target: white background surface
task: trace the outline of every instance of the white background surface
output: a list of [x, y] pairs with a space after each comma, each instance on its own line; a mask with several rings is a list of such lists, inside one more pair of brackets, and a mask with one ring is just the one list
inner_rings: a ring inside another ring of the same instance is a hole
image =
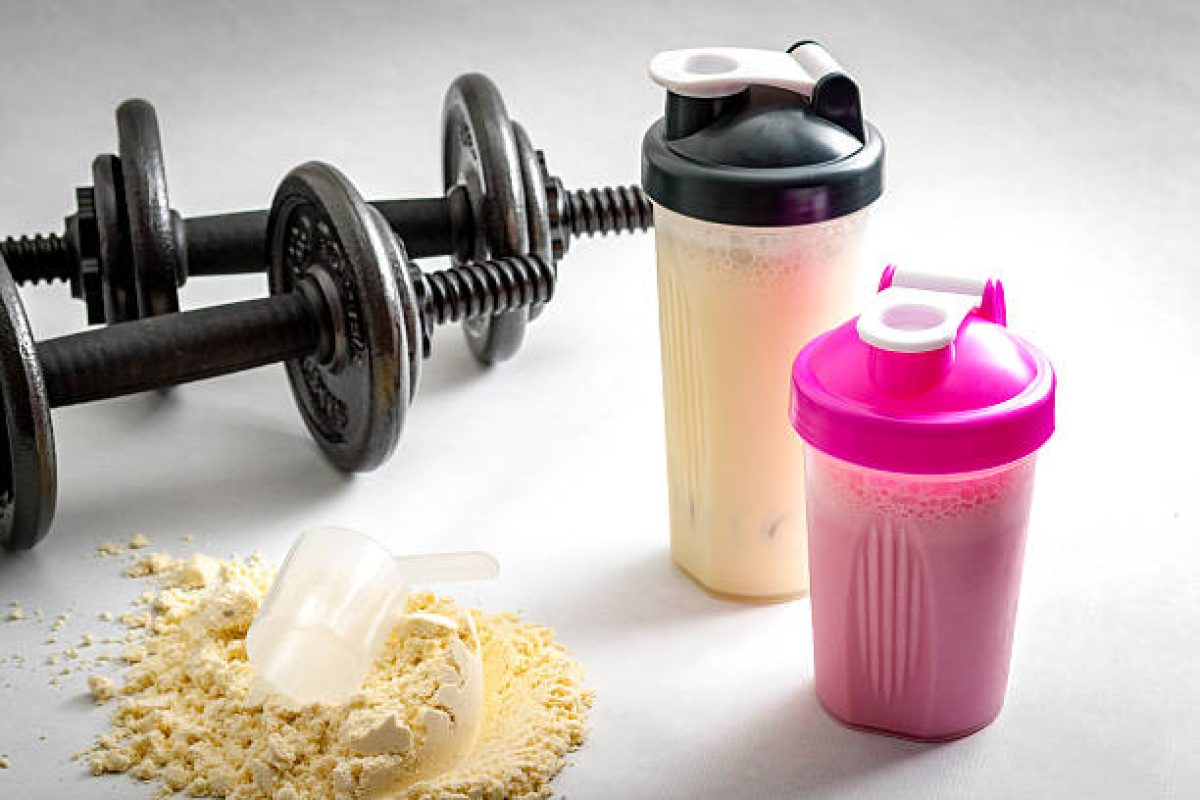
[[[132, 94], [153, 99], [161, 117], [173, 205], [186, 214], [265, 206], [284, 171], [313, 157], [340, 165], [368, 197], [437, 193], [440, 97], [454, 75], [477, 68], [490, 74], [553, 168], [570, 184], [636, 181], [641, 132], [661, 111], [661, 95], [644, 76], [647, 59], [659, 49], [706, 44], [784, 47], [797, 38], [820, 38], [861, 81], [867, 112], [889, 141], [888, 189], [876, 215], [876, 242], [884, 257], [923, 267], [967, 267], [1004, 277], [1012, 326], [1045, 348], [1060, 373], [1060, 429], [1041, 459], [1008, 704], [995, 725], [959, 743], [930, 747], [843, 730], [819, 711], [812, 689], [808, 603], [746, 608], [709, 599], [668, 565], [652, 237], [577, 242], [562, 268], [559, 294], [515, 361], [488, 372], [476, 368], [456, 330], [440, 333], [398, 455], [379, 472], [347, 479], [325, 465], [307, 438], [278, 366], [183, 388], [169, 397], [139, 396], [55, 413], [61, 495], [53, 533], [35, 552], [0, 558], [0, 600], [75, 614], [62, 639], [70, 643], [141, 590], [93, 552], [98, 542], [141, 532], [178, 555], [192, 547], [214, 554], [260, 549], [277, 559], [300, 528], [325, 521], [362, 528], [407, 551], [487, 547], [504, 562], [504, 579], [463, 596], [552, 625], [588, 667], [597, 696], [592, 737], [555, 785], [568, 798], [987, 797], [1200, 797], [1200, 547], [1197, 526], [1197, 222], [1200, 179], [1200, 6], [1190, 2], [994, 3], [703, 3], [381, 4], [4, 4], [0, 27], [0, 230], [56, 229], [94, 154], [115, 148], [114, 104]], [[150, 797], [151, 792], [124, 777], [93, 780], [68, 758], [106, 724], [84, 695], [82, 675], [48, 687], [46, 622], [0, 623], [0, 657], [23, 652], [28, 668], [0, 665], [0, 749], [12, 763], [0, 776], [0, 797]], [[81, 328], [84, 309], [60, 285], [26, 291], [35, 330], [43, 337]], [[262, 278], [193, 279], [182, 292], [188, 308], [264, 294]]]

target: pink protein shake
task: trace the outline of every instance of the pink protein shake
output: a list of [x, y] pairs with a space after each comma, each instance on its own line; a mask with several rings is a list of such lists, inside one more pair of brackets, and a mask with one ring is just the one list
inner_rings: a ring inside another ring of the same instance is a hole
[[1005, 693], [1037, 450], [1053, 431], [1054, 376], [1048, 361], [1030, 345], [1006, 331], [1002, 289], [997, 281], [976, 283], [925, 275], [889, 272], [865, 314], [816, 339], [797, 356], [793, 371], [792, 423], [806, 442], [806, 490], [817, 696], [827, 711], [848, 725], [926, 740], [957, 738], [985, 727], [1000, 711]]

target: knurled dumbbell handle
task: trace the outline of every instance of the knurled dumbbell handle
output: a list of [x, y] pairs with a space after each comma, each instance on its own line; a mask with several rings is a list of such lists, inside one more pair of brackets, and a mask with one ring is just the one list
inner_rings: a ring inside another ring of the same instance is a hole
[[186, 261], [188, 276], [245, 273], [262, 273], [264, 269], [264, 251], [268, 218], [268, 211], [250, 211], [189, 218], [184, 220], [187, 255]]
[[[328, 307], [311, 279], [302, 279], [291, 293], [197, 310], [156, 316], [38, 342], [37, 351], [51, 407], [61, 407], [137, 393], [237, 372], [325, 351], [330, 346], [321, 333], [333, 329]], [[516, 257], [464, 264], [420, 275], [420, 310], [430, 326], [489, 316], [552, 300], [556, 275], [554, 262], [535, 256]]]
[[[184, 221], [187, 246], [187, 271], [189, 275], [213, 275], [262, 272], [262, 247], [266, 239], [267, 211], [253, 211], [189, 218]], [[567, 231], [574, 237], [648, 230], [652, 225], [652, 204], [639, 186], [584, 189], [566, 192], [562, 211]], [[404, 242], [409, 256], [416, 259], [452, 254], [459, 251], [454, 215], [469, 216], [469, 207], [461, 203], [457, 209], [452, 201], [444, 197], [377, 201], [370, 203], [382, 213], [390, 226]], [[30, 250], [45, 250], [48, 246], [43, 242], [28, 240], [22, 245]], [[469, 236], [469, 232], [458, 230], [457, 236]]]
[[[445, 195], [440, 197], [374, 201], [369, 204], [379, 210], [392, 229], [404, 243], [408, 257], [415, 259], [449, 255], [455, 251], [454, 215], [456, 210], [454, 205]], [[460, 205], [459, 211], [468, 211]]]
[[298, 291], [293, 293], [138, 320], [47, 340], [36, 345], [51, 406], [60, 407], [137, 393], [236, 372], [314, 353], [320, 345], [319, 302]]
[[[187, 250], [187, 275], [217, 275], [261, 272], [268, 212], [252, 211], [189, 218], [183, 221]], [[456, 203], [447, 197], [379, 201], [372, 203], [404, 241], [410, 258], [421, 258], [454, 254], [464, 256], [472, 252], [470, 209], [466, 202]], [[636, 186], [599, 188], [567, 191], [557, 184], [558, 191], [562, 193], [561, 222], [567, 238], [644, 230], [652, 226], [652, 205], [642, 189]], [[5, 259], [18, 284], [48, 280], [74, 280], [80, 268], [79, 257], [67, 237], [51, 234], [0, 240], [0, 253]]]
[[[251, 211], [189, 218], [184, 221], [187, 246], [187, 271], [189, 275], [215, 275], [241, 273], [261, 273], [264, 268], [263, 250], [266, 239], [268, 211]], [[404, 242], [408, 254], [412, 259], [450, 254], [453, 249], [453, 228], [451, 218], [451, 205], [445, 197], [436, 197], [372, 202], [373, 206], [381, 212], [391, 227]]]

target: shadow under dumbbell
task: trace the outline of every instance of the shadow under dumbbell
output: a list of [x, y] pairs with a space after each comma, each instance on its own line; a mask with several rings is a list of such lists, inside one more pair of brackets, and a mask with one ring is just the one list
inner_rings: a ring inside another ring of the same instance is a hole
[[491, 367], [483, 365], [473, 356], [461, 332], [453, 329], [443, 329], [436, 333], [434, 346], [437, 350], [437, 358], [428, 360], [423, 364], [418, 391], [421, 396], [427, 398], [453, 392], [461, 387], [479, 379], [480, 375], [494, 369], [502, 369], [503, 365]]
[[65, 432], [61, 439], [59, 492], [54, 537], [79, 539], [116, 538], [143, 531], [151, 536], [209, 532], [261, 526], [264, 520], [279, 522], [308, 516], [322, 502], [344, 491], [352, 478], [328, 464], [312, 444], [299, 417], [266, 411], [230, 413], [217, 404], [197, 409], [197, 397], [186, 389], [170, 396], [148, 393], [122, 401], [62, 412], [54, 423]]

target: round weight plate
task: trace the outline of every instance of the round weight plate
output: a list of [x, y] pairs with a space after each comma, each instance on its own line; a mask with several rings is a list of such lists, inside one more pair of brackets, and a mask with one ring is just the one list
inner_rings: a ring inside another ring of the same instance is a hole
[[368, 203], [367, 209], [388, 250], [392, 269], [396, 282], [408, 353], [409, 388], [408, 403], [412, 403], [417, 393], [424, 356], [423, 349], [423, 322], [417, 293], [413, 283], [412, 266], [402, 241], [394, 232], [381, 212]]
[[139, 317], [146, 317], [175, 312], [179, 309], [177, 289], [182, 269], [182, 259], [177, 246], [167, 191], [164, 164], [157, 120], [153, 107], [146, 100], [134, 99], [123, 102], [117, 110], [119, 152], [127, 212], [127, 219]]
[[94, 202], [98, 236], [99, 286], [102, 303], [102, 317], [94, 318], [89, 307], [89, 322], [110, 324], [139, 318], [137, 291], [125, 212], [124, 190], [120, 159], [113, 155], [100, 155], [92, 162]]
[[314, 355], [287, 362], [287, 370], [293, 393], [307, 426], [329, 460], [345, 471], [368, 471], [380, 465], [393, 452], [403, 428], [413, 377], [410, 366], [419, 344], [419, 336], [409, 341], [417, 307], [411, 283], [396, 280], [404, 265], [397, 263], [399, 254], [386, 223], [370, 209], [347, 179], [332, 166], [311, 162], [292, 170], [277, 190], [268, 222], [269, 278], [272, 294], [291, 293], [301, 278], [309, 274], [335, 294], [330, 305], [334, 332], [333, 357], [323, 360]]
[[0, 544], [11, 550], [30, 549], [47, 534], [56, 505], [56, 466], [49, 404], [31, 330], [15, 284], [7, 267], [0, 257], [0, 401], [2, 408], [0, 419], [5, 447], [0, 449]]
[[[446, 189], [459, 183], [465, 185], [478, 228], [473, 256], [476, 260], [525, 254], [528, 249], [528, 227], [519, 156], [511, 122], [496, 86], [481, 73], [459, 76], [450, 86], [443, 105], [443, 176]], [[519, 350], [528, 316], [526, 308], [464, 323], [467, 340], [476, 358], [487, 365], [505, 360]]]
[[[527, 134], [519, 123], [513, 121], [512, 128], [518, 151], [518, 157], [521, 173], [526, 204], [526, 215], [528, 227], [528, 254], [540, 256], [548, 262], [553, 262], [553, 256], [548, 199], [542, 177], [542, 172], [537, 153], [533, 147]], [[539, 304], [529, 307], [529, 320], [536, 319], [544, 309], [544, 304]]]

